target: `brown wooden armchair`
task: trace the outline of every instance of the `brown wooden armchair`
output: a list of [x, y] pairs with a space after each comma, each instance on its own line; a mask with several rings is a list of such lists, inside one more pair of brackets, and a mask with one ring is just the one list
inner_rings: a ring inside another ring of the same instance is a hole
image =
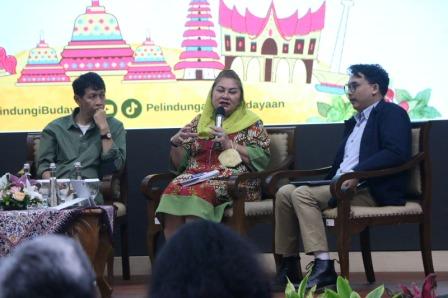
[[[101, 181], [100, 190], [103, 196], [105, 204], [114, 206], [116, 210], [116, 217], [114, 221], [115, 226], [114, 231], [118, 227], [120, 231], [120, 235], [122, 258], [122, 265], [123, 279], [128, 280], [130, 279], [130, 269], [128, 247], [128, 231], [127, 208], [128, 189], [127, 168], [125, 165], [124, 169], [111, 175], [104, 176]], [[41, 135], [40, 133], [27, 133], [27, 161], [30, 165], [31, 173], [32, 177], [36, 177], [37, 154], [39, 146]], [[113, 277], [113, 253], [108, 260], [108, 275], [110, 279]]]
[[[431, 170], [429, 156], [429, 138], [430, 122], [413, 123], [412, 134], [412, 159], [401, 166], [379, 170], [342, 174], [339, 179], [331, 184], [331, 192], [337, 200], [337, 208], [327, 209], [322, 213], [327, 227], [335, 231], [337, 238], [337, 248], [342, 276], [349, 278], [349, 259], [350, 239], [352, 234], [360, 233], [360, 244], [366, 276], [369, 282], [375, 282], [375, 277], [372, 262], [370, 244], [369, 227], [377, 225], [393, 225], [409, 223], [419, 224], [420, 244], [425, 274], [427, 275], [434, 272], [432, 259], [430, 218], [431, 212]], [[341, 186], [344, 181], [354, 178], [363, 179], [391, 175], [408, 170], [411, 176], [409, 181], [408, 192], [409, 199], [405, 206], [363, 207], [350, 205], [350, 199], [355, 195], [353, 191], [341, 191]], [[323, 175], [329, 171], [330, 167], [313, 170], [301, 171], [282, 171], [274, 174], [269, 185], [269, 191], [274, 194], [278, 188], [278, 180], [287, 178], [296, 180], [305, 176]]]
[[[266, 127], [267, 131], [270, 137], [271, 141], [270, 149], [271, 153], [271, 160], [267, 169], [261, 172], [246, 173], [230, 177], [229, 182], [229, 193], [234, 204], [224, 212], [223, 222], [229, 225], [241, 234], [246, 234], [249, 227], [257, 223], [263, 222], [274, 223], [273, 218], [273, 199], [267, 195], [265, 178], [276, 171], [284, 169], [292, 169], [294, 162], [294, 141], [295, 127]], [[162, 193], [164, 188], [176, 175], [172, 173], [165, 173], [161, 174], [154, 174], [146, 176], [141, 183], [141, 190], [147, 200], [148, 223], [147, 236], [149, 255], [151, 262], [154, 262], [157, 237], [161, 233], [162, 229], [155, 217], [155, 213]], [[261, 179], [262, 185], [262, 200], [256, 201], [246, 202], [244, 190], [240, 186], [244, 181], [256, 178]]]

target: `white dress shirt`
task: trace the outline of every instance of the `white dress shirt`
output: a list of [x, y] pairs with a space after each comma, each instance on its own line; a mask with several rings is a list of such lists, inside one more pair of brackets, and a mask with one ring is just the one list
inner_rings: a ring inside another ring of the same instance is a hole
[[353, 169], [359, 162], [359, 157], [360, 145], [362, 137], [366, 124], [371, 112], [378, 102], [376, 102], [354, 116], [356, 124], [352, 132], [349, 136], [346, 143], [344, 151], [344, 155], [343, 160], [338, 169], [336, 173], [336, 176], [349, 172], [353, 171]]

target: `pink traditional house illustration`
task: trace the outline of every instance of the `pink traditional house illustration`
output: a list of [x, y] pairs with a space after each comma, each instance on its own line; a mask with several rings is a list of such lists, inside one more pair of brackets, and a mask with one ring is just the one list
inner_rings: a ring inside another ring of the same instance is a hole
[[75, 21], [71, 40], [63, 50], [61, 64], [68, 75], [75, 76], [88, 71], [93, 71], [98, 72], [104, 75], [122, 75], [126, 74], [127, 67], [133, 60], [133, 49], [123, 40], [117, 18], [111, 14], [106, 13], [105, 7], [99, 5], [99, 0], [92, 0], [92, 5], [86, 8], [86, 13], [77, 17]]
[[171, 68], [166, 62], [162, 51], [160, 47], [154, 44], [154, 43], [149, 37], [134, 51], [134, 61], [129, 64], [128, 73], [125, 75], [124, 82], [139, 82], [157, 80], [175, 80], [175, 76], [172, 72]]
[[215, 39], [216, 35], [213, 29], [214, 25], [211, 20], [212, 16], [210, 12], [209, 4], [207, 0], [192, 0], [190, 3], [187, 18], [189, 19], [185, 25], [186, 29], [183, 35], [184, 39], [182, 43], [184, 50], [180, 55], [180, 60], [174, 67], [175, 70], [184, 70], [183, 79], [188, 80], [214, 79], [219, 71], [223, 69], [224, 65], [219, 61], [220, 57], [215, 50], [217, 43]]
[[[264, 18], [256, 16], [246, 8], [244, 15], [240, 14], [235, 7], [228, 7], [223, 0], [220, 0], [219, 11], [219, 22], [222, 32], [222, 54], [225, 58], [225, 68], [231, 68], [236, 63], [242, 65], [243, 72], [243, 79], [246, 80], [248, 72], [259, 71], [259, 81], [276, 82], [278, 75], [287, 75], [289, 84], [293, 82], [293, 77], [298, 68], [304, 70], [306, 83], [310, 83], [312, 75], [314, 61], [317, 57], [317, 52], [321, 31], [324, 27], [325, 11], [325, 0], [319, 4], [302, 11], [297, 10], [288, 17], [284, 18], [278, 18], [273, 0]], [[279, 73], [279, 64], [286, 65], [287, 73]]]
[[19, 78], [16, 85], [29, 84], [43, 85], [48, 84], [66, 84], [70, 82], [70, 78], [66, 75], [64, 70], [60, 64], [59, 61], [56, 50], [48, 46], [42, 37], [36, 48], [31, 49], [29, 53], [27, 63], [23, 69]]
[[0, 47], [0, 77], [3, 76], [8, 76], [16, 73], [17, 60], [15, 56], [9, 55], [7, 55], [6, 50], [2, 47]]

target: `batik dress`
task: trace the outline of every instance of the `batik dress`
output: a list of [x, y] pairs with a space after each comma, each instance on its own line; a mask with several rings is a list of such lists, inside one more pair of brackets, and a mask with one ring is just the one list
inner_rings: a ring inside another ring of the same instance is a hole
[[[213, 141], [199, 138], [188, 140], [183, 144], [186, 152], [182, 164], [179, 170], [183, 172], [173, 180], [163, 192], [160, 203], [155, 214], [159, 217], [165, 213], [180, 216], [194, 216], [213, 221], [221, 221], [225, 208], [231, 204], [227, 190], [227, 178], [235, 174], [253, 171], [261, 171], [267, 167], [269, 160], [269, 145], [270, 141], [267, 133], [263, 126], [262, 121], [259, 120], [250, 126], [238, 132], [227, 135], [234, 143], [246, 146], [250, 161], [249, 165], [242, 163], [233, 168], [228, 168], [224, 166], [219, 162], [218, 157], [222, 151], [213, 149]], [[196, 184], [183, 187], [181, 183], [191, 178], [193, 174], [206, 172], [218, 169], [219, 173], [218, 176]], [[254, 200], [259, 194], [260, 189], [258, 180], [254, 180], [247, 183], [244, 187], [247, 187], [248, 200]], [[200, 116], [198, 115], [191, 123], [193, 132], [197, 132], [197, 126]]]

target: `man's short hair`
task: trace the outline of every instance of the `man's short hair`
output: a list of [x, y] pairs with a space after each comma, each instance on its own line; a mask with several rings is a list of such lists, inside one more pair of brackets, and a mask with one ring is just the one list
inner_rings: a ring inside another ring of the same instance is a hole
[[157, 257], [152, 272], [152, 279], [149, 294], [150, 298], [174, 298], [178, 297], [193, 298], [203, 298], [207, 297], [222, 298], [240, 297], [251, 298], [266, 298], [271, 297], [269, 282], [264, 270], [259, 263], [254, 248], [247, 241], [223, 225], [205, 220], [199, 220], [183, 225], [166, 244]]
[[76, 95], [80, 97], [84, 96], [86, 88], [90, 88], [94, 90], [106, 90], [105, 84], [104, 81], [101, 76], [94, 72], [89, 72], [80, 76], [76, 79], [73, 81], [72, 85], [75, 96]]
[[378, 64], [354, 64], [349, 67], [348, 70], [349, 75], [357, 76], [359, 77], [361, 73], [369, 83], [374, 84], [378, 84], [380, 92], [384, 97], [387, 92], [389, 84], [389, 76], [387, 72]]
[[14, 250], [10, 255], [1, 260], [0, 267], [0, 298], [26, 298], [30, 297], [39, 298], [74, 298], [79, 297], [94, 298], [96, 294], [95, 279], [95, 274], [89, 261], [79, 243], [69, 237], [58, 235], [47, 235], [25, 242]]

